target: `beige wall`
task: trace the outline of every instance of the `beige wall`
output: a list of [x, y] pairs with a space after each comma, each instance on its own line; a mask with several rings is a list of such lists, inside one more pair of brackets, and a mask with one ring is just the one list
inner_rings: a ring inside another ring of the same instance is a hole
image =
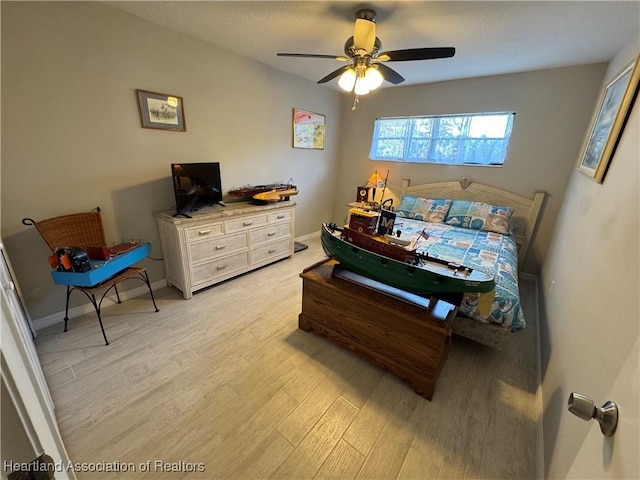
[[[340, 220], [346, 212], [345, 203], [355, 200], [356, 186], [365, 181], [375, 169], [384, 176], [389, 169], [389, 183], [399, 186], [403, 178], [410, 178], [412, 184], [457, 180], [466, 176], [476, 181], [496, 186], [523, 195], [532, 196], [538, 190], [546, 191], [549, 195], [542, 214], [542, 219], [524, 270], [536, 274], [548, 245], [551, 229], [562, 201], [566, 184], [575, 164], [585, 128], [589, 121], [593, 102], [597, 96], [605, 65], [597, 64], [575, 67], [554, 69], [517, 74], [486, 77], [422, 85], [384, 89], [363, 97], [355, 111], [351, 111], [351, 101], [344, 102], [341, 159], [335, 217]], [[391, 116], [486, 112], [488, 111], [516, 111], [516, 117], [506, 161], [503, 167], [475, 167], [432, 165], [371, 161], [368, 157], [375, 117]]]
[[[174, 202], [169, 172], [171, 162], [221, 162], [223, 189], [250, 184], [261, 184], [292, 179], [299, 189], [295, 234], [300, 236], [319, 230], [320, 219], [331, 217], [334, 180], [337, 170], [341, 107], [341, 97], [337, 92], [219, 49], [96, 2], [2, 2], [2, 137], [1, 232], [33, 318], [38, 318], [64, 310], [64, 289], [53, 285], [48, 271], [47, 250], [34, 228], [21, 225], [22, 217], [43, 218], [101, 207], [108, 241], [140, 237], [153, 243], [153, 257], [162, 257], [153, 212], [173, 208]], [[186, 133], [141, 129], [135, 94], [136, 88], [178, 95], [184, 98]], [[328, 116], [325, 150], [291, 149], [292, 107], [319, 112]], [[153, 282], [164, 278], [163, 262], [144, 260]], [[83, 295], [73, 295], [74, 300], [83, 301]]]
[[[566, 199], [558, 216], [548, 253], [544, 260], [540, 280], [542, 378], [545, 464], [548, 478], [640, 478], [638, 425], [639, 421], [639, 365], [638, 346], [640, 311], [639, 305], [640, 225], [639, 165], [640, 153], [640, 105], [637, 99], [603, 183], [598, 184], [574, 169], [566, 190]], [[565, 407], [571, 391], [590, 395], [599, 407], [608, 399], [620, 404], [620, 423], [614, 437], [605, 440], [595, 421], [587, 423], [571, 415]], [[603, 85], [609, 82], [639, 51], [640, 42], [637, 34], [609, 64]]]

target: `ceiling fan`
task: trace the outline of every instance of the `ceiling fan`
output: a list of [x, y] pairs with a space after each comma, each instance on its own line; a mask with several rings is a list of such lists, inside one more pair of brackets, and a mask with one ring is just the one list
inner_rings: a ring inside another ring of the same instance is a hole
[[358, 101], [357, 97], [368, 93], [381, 85], [384, 80], [396, 85], [402, 83], [405, 79], [397, 72], [389, 67], [384, 63], [391, 62], [426, 60], [453, 57], [456, 49], [451, 47], [435, 48], [417, 48], [379, 52], [381, 45], [381, 41], [376, 35], [376, 12], [371, 9], [361, 9], [355, 13], [355, 24], [353, 36], [348, 38], [345, 44], [344, 49], [346, 56], [296, 53], [277, 53], [278, 56], [334, 59], [339, 61], [352, 63], [330, 73], [317, 82], [321, 84], [329, 82], [335, 78], [340, 77], [338, 82], [341, 88], [349, 92], [354, 91], [356, 98], [354, 105]]

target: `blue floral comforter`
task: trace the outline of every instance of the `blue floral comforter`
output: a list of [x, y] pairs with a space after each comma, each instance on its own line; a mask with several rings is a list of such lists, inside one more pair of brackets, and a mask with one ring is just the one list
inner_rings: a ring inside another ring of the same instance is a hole
[[[457, 227], [439, 223], [432, 223], [397, 217], [394, 229], [402, 231], [401, 238], [412, 240], [418, 238], [418, 251], [440, 259], [453, 262], [494, 275], [496, 287], [490, 315], [480, 313], [478, 307], [481, 295], [476, 293], [465, 294], [459, 311], [463, 315], [487, 323], [493, 323], [508, 327], [513, 331], [522, 330], [526, 325], [519, 300], [518, 277], [518, 263], [517, 248], [514, 240], [511, 236], [487, 231]], [[429, 238], [420, 237], [424, 228]]]

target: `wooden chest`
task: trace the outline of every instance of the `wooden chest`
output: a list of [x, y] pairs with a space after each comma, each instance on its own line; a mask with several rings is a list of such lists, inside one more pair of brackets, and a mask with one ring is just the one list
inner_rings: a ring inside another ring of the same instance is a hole
[[428, 299], [407, 293], [361, 276], [344, 269], [335, 260], [328, 260], [305, 269], [301, 275], [303, 282], [302, 311], [299, 316], [299, 328], [306, 331], [311, 329], [352, 350], [364, 357], [384, 367], [411, 383], [416, 393], [428, 399], [432, 399], [437, 381], [451, 347], [452, 323], [458, 308], [449, 303], [434, 298]]

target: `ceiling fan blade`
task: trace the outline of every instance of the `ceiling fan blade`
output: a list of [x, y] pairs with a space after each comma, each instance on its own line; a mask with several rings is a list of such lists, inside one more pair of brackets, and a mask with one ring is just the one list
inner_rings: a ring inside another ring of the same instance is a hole
[[332, 72], [317, 82], [319, 84], [326, 83], [331, 80], [339, 76], [344, 72], [353, 67], [351, 66], [353, 65], [346, 65]]
[[362, 18], [356, 18], [353, 38], [354, 40], [354, 48], [357, 50], [364, 50], [367, 54], [371, 54], [374, 48], [376, 36], [376, 29], [375, 22], [373, 21]]
[[424, 60], [444, 58], [453, 57], [455, 54], [455, 48], [451, 47], [437, 47], [433, 48], [421, 48], [398, 50], [383, 52], [374, 58], [379, 61], [405, 61]]
[[294, 57], [317, 58], [323, 58], [332, 59], [340, 61], [346, 61], [350, 60], [348, 57], [344, 56], [327, 55], [321, 54], [311, 54], [289, 53], [277, 53], [277, 56]]
[[395, 85], [402, 83], [405, 79], [398, 73], [394, 70], [380, 62], [377, 66], [381, 74], [385, 80]]

